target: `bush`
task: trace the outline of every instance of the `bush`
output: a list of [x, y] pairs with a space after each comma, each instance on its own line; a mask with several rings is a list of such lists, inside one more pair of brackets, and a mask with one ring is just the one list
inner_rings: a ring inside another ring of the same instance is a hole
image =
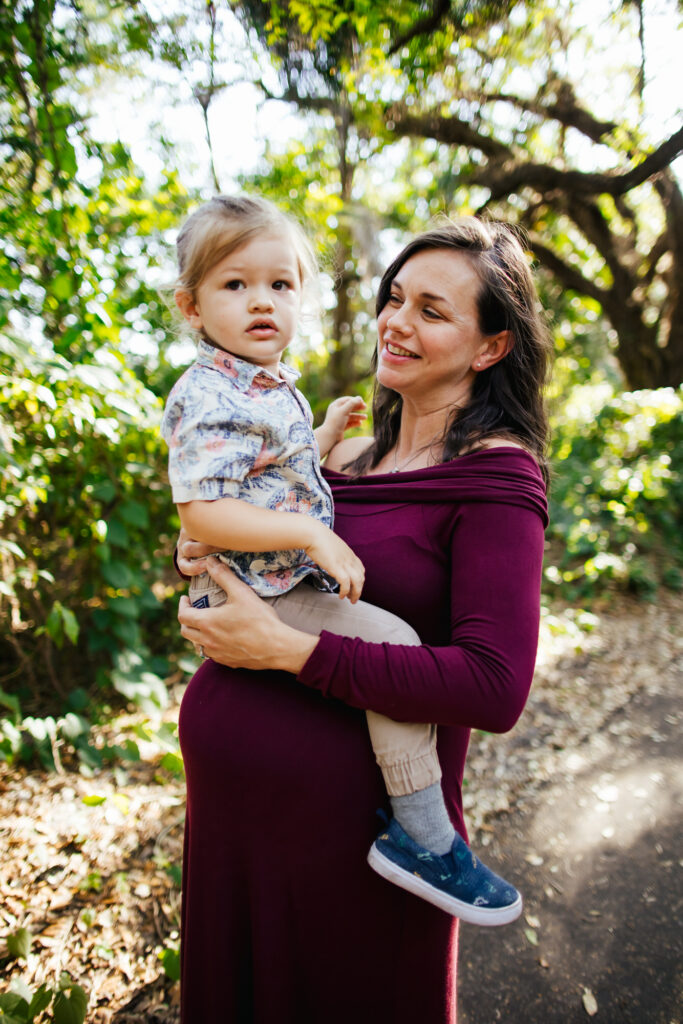
[[0, 336], [0, 556], [1, 688], [46, 711], [61, 708], [74, 690], [93, 691], [93, 684], [108, 687], [117, 671], [123, 679], [133, 658], [138, 679], [146, 673], [148, 686], [168, 671], [167, 655], [180, 645], [171, 602], [177, 585], [169, 560], [178, 523], [166, 481], [164, 448], [158, 434], [162, 403], [134, 377], [115, 350], [103, 346], [91, 363], [81, 364]]
[[616, 587], [651, 598], [661, 584], [679, 590], [683, 581], [683, 537], [680, 515], [683, 499], [683, 390], [663, 389], [622, 394], [609, 400], [586, 424], [578, 406], [574, 417], [567, 417], [555, 427], [550, 529], [551, 561], [545, 573], [548, 588], [570, 599], [586, 598]]

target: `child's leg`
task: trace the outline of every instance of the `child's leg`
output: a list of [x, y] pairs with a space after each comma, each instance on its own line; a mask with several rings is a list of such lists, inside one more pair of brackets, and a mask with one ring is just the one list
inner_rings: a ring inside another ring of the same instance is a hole
[[227, 599], [225, 591], [217, 584], [213, 580], [207, 572], [191, 578], [189, 589], [189, 599], [192, 606], [200, 608], [216, 607], [225, 603]]
[[[366, 714], [371, 741], [376, 759], [382, 772], [394, 815], [408, 834], [417, 842], [436, 853], [446, 853], [451, 849], [455, 832], [446, 809], [440, 783], [441, 771], [436, 750], [436, 727], [431, 724], [398, 722], [369, 710]], [[333, 594], [319, 591], [304, 583], [280, 597], [269, 599], [282, 621], [305, 632], [317, 635], [324, 629], [343, 635], [377, 643], [384, 642], [414, 646], [422, 644], [418, 634], [398, 616], [363, 601], [354, 604]]]
[[[392, 807], [393, 819], [377, 838], [368, 855], [368, 863], [383, 877], [454, 915], [472, 923], [483, 925], [500, 925], [516, 919], [522, 911], [522, 900], [516, 889], [481, 863], [454, 829], [448, 816], [440, 783], [441, 772], [436, 751], [436, 728], [432, 725], [398, 723], [368, 710], [367, 720], [375, 754], [382, 771]], [[361, 601], [355, 604], [303, 584], [284, 595], [270, 600], [283, 622], [316, 636], [323, 629], [372, 642], [419, 645], [421, 641], [411, 627], [390, 613]]]

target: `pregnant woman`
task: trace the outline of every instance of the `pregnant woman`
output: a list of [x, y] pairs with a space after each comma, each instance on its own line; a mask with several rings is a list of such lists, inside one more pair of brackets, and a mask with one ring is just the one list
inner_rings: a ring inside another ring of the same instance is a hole
[[[318, 637], [283, 624], [274, 611], [216, 560], [207, 559], [210, 574], [228, 593], [227, 605], [193, 610], [183, 598], [179, 615], [183, 633], [208, 656], [188, 687], [181, 710], [180, 734], [189, 785], [183, 891], [182, 1010], [184, 1024], [375, 1024], [379, 1020], [444, 1024], [455, 1020], [456, 920], [371, 872], [365, 859], [387, 797], [370, 745], [364, 712], [369, 709], [399, 721], [436, 723], [444, 795], [455, 828], [466, 839], [461, 790], [470, 729], [500, 732], [512, 727], [524, 707], [533, 673], [538, 633], [541, 564], [546, 516], [544, 455], [547, 430], [542, 394], [550, 350], [524, 251], [508, 226], [465, 219], [420, 235], [401, 251], [379, 286], [374, 437], [347, 439], [331, 450], [325, 471], [335, 499], [335, 530], [362, 560], [367, 571], [363, 599], [399, 615], [418, 631], [423, 647], [377, 644], [324, 632]], [[188, 560], [206, 550], [185, 540], [180, 545], [179, 567], [188, 574], [206, 567]]]

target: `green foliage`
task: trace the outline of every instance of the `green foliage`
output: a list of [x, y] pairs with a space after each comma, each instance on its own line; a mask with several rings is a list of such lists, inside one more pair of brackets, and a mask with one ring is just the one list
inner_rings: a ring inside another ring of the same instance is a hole
[[585, 599], [619, 586], [647, 597], [652, 597], [661, 584], [680, 590], [683, 585], [683, 533], [680, 513], [683, 505], [683, 390], [663, 389], [622, 394], [601, 404], [595, 388], [576, 389], [565, 418], [556, 425], [554, 440], [553, 484], [551, 492], [551, 563], [546, 570], [547, 587], [571, 599]]
[[[0, 685], [19, 701], [0, 725], [0, 755], [10, 760], [36, 752], [44, 765], [53, 766], [59, 745], [69, 741], [84, 762], [96, 764], [101, 758], [88, 741], [89, 725], [80, 715], [94, 691], [114, 686], [126, 698], [163, 706], [169, 654], [180, 646], [170, 610], [175, 580], [167, 564], [178, 522], [165, 484], [165, 454], [158, 433], [161, 404], [172, 371], [161, 352], [175, 338], [169, 312], [156, 286], [169, 276], [166, 234], [184, 212], [191, 197], [171, 169], [151, 188], [121, 142], [101, 144], [88, 131], [88, 111], [78, 83], [123, 67], [135, 54], [152, 54], [165, 20], [106, 0], [96, 0], [87, 10], [56, 0], [36, 0], [30, 5], [2, 5], [0, 12], [0, 98], [3, 126], [0, 202], [0, 635]], [[36, 720], [25, 714], [28, 707], [60, 713]], [[78, 706], [70, 704], [74, 691], [80, 694]], [[135, 671], [139, 688], [128, 685]]]
[[[211, 90], [227, 86], [213, 62], [220, 41], [193, 9], [169, 18], [117, 0], [94, 0], [85, 7], [62, 0], [34, 0], [0, 8], [0, 604], [0, 756], [10, 762], [35, 756], [48, 769], [72, 751], [84, 771], [140, 756], [134, 739], [103, 748], [92, 743], [93, 699], [133, 702], [153, 716], [164, 706], [168, 673], [184, 644], [176, 629], [174, 602], [179, 585], [168, 562], [178, 523], [165, 482], [165, 452], [157, 433], [162, 400], [176, 374], [165, 353], [176, 335], [159, 287], [170, 280], [169, 237], [193, 199], [172, 165], [153, 183], [135, 166], [125, 141], [102, 142], [90, 132], [88, 92], [105, 88], [111, 74], [145, 73], [155, 60], [204, 88], [197, 77], [205, 65]], [[663, 197], [650, 185], [627, 203], [598, 194], [588, 210], [579, 196], [526, 188], [522, 175], [512, 196], [496, 183], [498, 170], [540, 165], [572, 169], [574, 131], [587, 149], [597, 139], [603, 168], [619, 167], [628, 152], [636, 163], [644, 151], [624, 94], [624, 124], [611, 128], [596, 121], [581, 87], [565, 82], [567, 45], [588, 47], [590, 42], [547, 5], [490, 2], [443, 5], [316, 0], [278, 2], [230, 5], [273, 61], [260, 50], [254, 63], [266, 94], [277, 77], [282, 97], [297, 103], [310, 128], [305, 139], [269, 149], [257, 174], [241, 179], [301, 217], [317, 241], [324, 269], [325, 331], [314, 329], [291, 354], [317, 414], [337, 392], [368, 392], [367, 369], [373, 341], [373, 301], [378, 275], [407, 233], [422, 229], [434, 214], [482, 208], [523, 222], [563, 263], [598, 288], [579, 301], [581, 279], [544, 278], [545, 299], [554, 312], [560, 391], [619, 383], [615, 332], [607, 334], [601, 304], [620, 282], [636, 280], [635, 299], [615, 305], [652, 322], [669, 304], [670, 242], [661, 234]], [[559, 416], [552, 536], [563, 548], [548, 586], [590, 593], [616, 579], [647, 595], [657, 585], [681, 586], [680, 545], [674, 528], [678, 413], [642, 413], [656, 422], [632, 449], [627, 416], [641, 417], [638, 395], [609, 403], [585, 433], [580, 415]], [[161, 770], [177, 775], [183, 768], [171, 743]], [[520, 68], [527, 74], [527, 93], [515, 96]], [[611, 242], [604, 253], [590, 231]]]
[[99, 349], [91, 363], [70, 363], [65, 357], [5, 338], [0, 354], [0, 429], [3, 441], [0, 510], [3, 574], [0, 613], [3, 629], [4, 664], [21, 665], [24, 687], [36, 692], [47, 682], [63, 697], [78, 686], [87, 690], [101, 669], [109, 680], [115, 667], [120, 691], [131, 699], [124, 683], [134, 664], [136, 681], [146, 687], [145, 695], [162, 704], [158, 670], [164, 671], [165, 659], [155, 659], [149, 641], [163, 654], [165, 636], [173, 643], [168, 602], [175, 590], [160, 583], [169, 573], [169, 557], [178, 522], [165, 482], [165, 455], [157, 433], [162, 404], [125, 365], [124, 359], [112, 349]]
[[176, 982], [180, 980], [180, 959], [179, 946], [177, 944], [166, 946], [159, 954], [165, 974], [171, 981]]
[[[37, 1018], [55, 1024], [83, 1024], [87, 1013], [88, 997], [84, 989], [73, 981], [66, 972], [62, 972], [56, 990], [43, 983], [34, 993], [21, 979], [15, 979], [12, 983], [9, 991], [0, 995], [0, 1020], [5, 1024], [30, 1024]], [[27, 929], [20, 929], [11, 939]]]

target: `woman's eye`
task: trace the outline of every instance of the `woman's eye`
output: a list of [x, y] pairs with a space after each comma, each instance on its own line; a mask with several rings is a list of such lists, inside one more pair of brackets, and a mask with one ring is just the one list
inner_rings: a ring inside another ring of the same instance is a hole
[[441, 317], [439, 313], [435, 310], [428, 307], [423, 310], [425, 316], [431, 319], [440, 319]]
[[389, 297], [388, 302], [394, 305], [400, 305], [402, 300], [400, 296], [395, 293], [391, 293]]

